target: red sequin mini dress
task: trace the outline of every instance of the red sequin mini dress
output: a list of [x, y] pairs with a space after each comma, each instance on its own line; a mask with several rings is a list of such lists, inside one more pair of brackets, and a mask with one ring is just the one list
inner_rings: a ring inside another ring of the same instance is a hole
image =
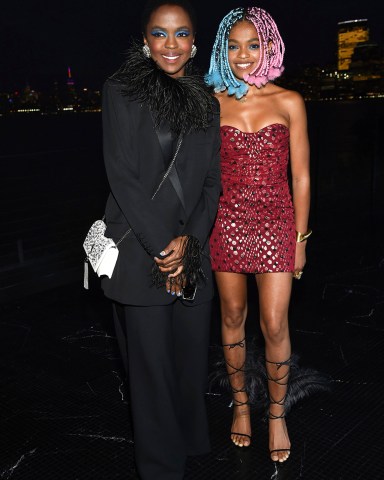
[[221, 126], [221, 169], [223, 190], [214, 227], [210, 238], [211, 262], [213, 271], [247, 273], [293, 272], [296, 247], [294, 213], [287, 175], [289, 152], [289, 128], [281, 124], [273, 123], [256, 132], [247, 133], [230, 126]]

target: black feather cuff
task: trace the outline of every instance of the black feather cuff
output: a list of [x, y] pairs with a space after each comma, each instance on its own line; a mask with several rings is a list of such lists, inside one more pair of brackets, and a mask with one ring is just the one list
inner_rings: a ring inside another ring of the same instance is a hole
[[[183, 271], [180, 276], [182, 280], [182, 284], [195, 287], [200, 285], [205, 282], [205, 276], [201, 266], [202, 266], [202, 257], [203, 253], [198, 239], [187, 234], [184, 246], [184, 252], [180, 262], [183, 266]], [[152, 279], [153, 283], [157, 288], [164, 287], [168, 277], [168, 273], [162, 273], [156, 263], [152, 268]]]

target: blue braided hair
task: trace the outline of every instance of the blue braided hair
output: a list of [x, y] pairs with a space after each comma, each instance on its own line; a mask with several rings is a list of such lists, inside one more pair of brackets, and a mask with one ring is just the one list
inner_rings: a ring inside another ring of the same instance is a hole
[[[250, 7], [246, 8], [237, 8], [231, 11], [224, 17], [219, 26], [212, 52], [209, 71], [205, 78], [207, 84], [214, 87], [216, 93], [227, 90], [229, 96], [234, 94], [238, 100], [246, 94], [248, 90], [248, 85], [255, 85], [260, 88], [281, 75], [284, 70], [283, 61], [285, 50], [285, 46], [282, 39], [275, 22], [269, 13], [262, 9], [257, 7]], [[244, 75], [244, 81], [238, 80], [234, 75], [230, 67], [228, 60], [228, 40], [231, 29], [235, 23], [241, 20], [249, 21], [255, 26], [261, 45], [261, 55], [259, 63], [253, 71], [249, 74]]]
[[215, 93], [221, 92], [228, 89], [228, 95], [234, 95], [239, 99], [247, 93], [248, 89], [248, 85], [244, 82], [237, 79], [234, 75], [230, 67], [227, 54], [228, 48], [228, 39], [231, 28], [236, 22], [245, 18], [246, 10], [240, 7], [232, 10], [224, 17], [219, 26], [212, 52], [209, 71], [205, 76], [205, 80], [208, 85], [214, 87]]

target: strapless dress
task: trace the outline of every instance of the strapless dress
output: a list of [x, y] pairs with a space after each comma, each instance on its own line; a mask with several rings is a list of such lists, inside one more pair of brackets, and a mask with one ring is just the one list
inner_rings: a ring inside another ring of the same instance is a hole
[[244, 132], [231, 126], [221, 126], [221, 162], [222, 194], [220, 198], [217, 216], [210, 239], [211, 261], [213, 271], [251, 273], [293, 272], [296, 250], [294, 212], [287, 174], [289, 155], [289, 128], [282, 124], [274, 123], [263, 128], [256, 132]]

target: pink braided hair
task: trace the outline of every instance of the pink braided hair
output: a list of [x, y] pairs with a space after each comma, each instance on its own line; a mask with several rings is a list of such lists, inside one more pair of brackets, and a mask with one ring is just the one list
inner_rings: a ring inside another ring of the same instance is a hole
[[260, 42], [262, 46], [260, 60], [254, 71], [249, 74], [244, 75], [244, 80], [249, 84], [260, 88], [268, 82], [273, 80], [280, 76], [284, 70], [283, 62], [285, 46], [275, 22], [269, 13], [262, 9], [257, 7], [247, 7], [245, 19], [251, 22], [255, 26]]

